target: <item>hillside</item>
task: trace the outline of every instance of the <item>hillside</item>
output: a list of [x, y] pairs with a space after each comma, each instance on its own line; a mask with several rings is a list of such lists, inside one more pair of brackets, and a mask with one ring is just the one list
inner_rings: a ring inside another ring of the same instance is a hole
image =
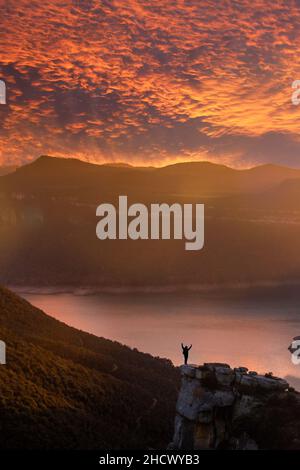
[[[0, 177], [0, 283], [7, 285], [96, 286], [186, 286], [192, 284], [250, 284], [268, 281], [279, 283], [300, 280], [300, 264], [299, 260], [300, 242], [300, 171], [273, 165], [266, 165], [246, 170], [235, 170], [227, 167], [206, 162], [183, 163], [160, 168], [141, 168], [121, 166], [97, 165], [72, 159], [49, 158], [45, 156], [11, 174]], [[184, 241], [176, 240], [111, 240], [101, 241], [96, 238], [95, 231], [97, 222], [96, 207], [102, 202], [117, 203], [118, 195], [127, 194], [129, 202], [205, 203], [205, 248], [198, 252], [185, 252]]]
[[7, 364], [0, 366], [0, 382], [1, 448], [95, 448], [158, 448], [166, 445], [171, 436], [178, 383], [178, 372], [169, 361], [152, 357], [114, 342], [79, 331], [53, 319], [4, 288], [0, 288], [0, 338], [7, 343]]

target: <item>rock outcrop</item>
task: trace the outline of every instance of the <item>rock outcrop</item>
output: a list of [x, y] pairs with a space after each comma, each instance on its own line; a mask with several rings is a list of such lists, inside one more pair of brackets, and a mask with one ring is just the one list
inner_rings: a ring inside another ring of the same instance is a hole
[[[182, 381], [177, 403], [174, 436], [169, 448], [181, 450], [185, 449], [217, 449], [221, 448], [232, 449], [257, 449], [263, 447], [271, 447], [274, 441], [274, 446], [285, 447], [284, 443], [278, 444], [282, 430], [278, 428], [278, 437], [273, 426], [277, 427], [276, 418], [281, 423], [285, 421], [287, 426], [293, 425], [289, 414], [292, 406], [295, 411], [295, 416], [300, 413], [299, 394], [293, 390], [285, 380], [274, 377], [270, 374], [260, 375], [243, 367], [232, 369], [228, 364], [212, 363], [206, 363], [202, 366], [192, 365], [185, 365], [181, 367]], [[298, 448], [299, 442], [297, 438], [300, 429], [294, 429], [295, 432], [291, 434], [291, 448]], [[269, 438], [265, 435], [269, 428], [270, 433]]]

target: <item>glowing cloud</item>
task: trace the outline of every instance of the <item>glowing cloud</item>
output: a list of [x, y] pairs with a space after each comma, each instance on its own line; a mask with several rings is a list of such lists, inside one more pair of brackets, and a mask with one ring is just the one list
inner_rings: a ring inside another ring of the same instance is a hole
[[46, 1], [13, 0], [1, 3], [0, 76], [7, 84], [7, 106], [0, 106], [0, 163], [13, 164], [31, 160], [44, 153], [60, 156], [73, 156], [93, 161], [125, 160], [135, 164], [162, 164], [180, 160], [204, 159], [241, 166], [270, 161], [299, 166], [300, 140], [298, 136], [300, 108], [291, 104], [291, 83], [300, 77], [298, 54], [300, 14], [298, 1], [244, 0], [240, 1], [214, 0], [126, 0]]

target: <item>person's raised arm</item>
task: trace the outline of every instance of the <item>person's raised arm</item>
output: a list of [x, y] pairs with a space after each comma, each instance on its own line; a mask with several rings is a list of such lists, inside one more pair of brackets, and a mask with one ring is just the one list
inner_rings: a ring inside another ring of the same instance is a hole
[[188, 349], [189, 351], [192, 347], [192, 343]]
[[183, 350], [184, 348], [183, 343], [181, 343], [181, 346]]

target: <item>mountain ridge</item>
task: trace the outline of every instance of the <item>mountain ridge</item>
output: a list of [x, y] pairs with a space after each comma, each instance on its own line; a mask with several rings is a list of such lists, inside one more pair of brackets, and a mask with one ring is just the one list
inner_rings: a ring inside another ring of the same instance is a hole
[[121, 161], [117, 162], [111, 162], [99, 163], [91, 162], [73, 157], [57, 157], [49, 155], [42, 155], [30, 162], [14, 168], [22, 169], [23, 168], [52, 161], [53, 162], [77, 162], [97, 167], [104, 167], [108, 166], [113, 167], [119, 167], [135, 169], [143, 168], [144, 169], [149, 168], [158, 170], [175, 167], [181, 168], [186, 165], [192, 165], [190, 166], [201, 165], [215, 167], [219, 167], [229, 169], [235, 172], [250, 172], [254, 170], [271, 169], [276, 169], [280, 170], [285, 169], [295, 171], [300, 173], [300, 169], [283, 165], [272, 163], [267, 163], [259, 164], [246, 168], [234, 168], [227, 165], [206, 160], [200, 160], [198, 161], [190, 160], [172, 163], [160, 166], [155, 166], [133, 165], [129, 163]]
[[[8, 285], [65, 286], [118, 287], [134, 289], [152, 286], [214, 285], [272, 283], [287, 283], [300, 279], [299, 251], [300, 247], [300, 181], [297, 170], [266, 166], [251, 170], [239, 171], [209, 163], [192, 163], [157, 169], [99, 166], [80, 161], [57, 160], [47, 157], [0, 179], [0, 242], [3, 249], [0, 253], [0, 283]], [[183, 240], [98, 240], [95, 234], [97, 220], [96, 209], [100, 203], [106, 202], [118, 205], [119, 195], [127, 195], [129, 204], [139, 202], [148, 206], [153, 203], [205, 204], [205, 242], [203, 250], [191, 253], [185, 252]]]
[[59, 187], [60, 193], [73, 191], [73, 197], [77, 197], [76, 188], [80, 191], [85, 191], [86, 197], [91, 198], [102, 192], [106, 195], [114, 193], [140, 195], [146, 194], [146, 199], [151, 194], [155, 197], [162, 195], [183, 195], [189, 197], [214, 196], [218, 197], [233, 194], [243, 194], [257, 192], [271, 189], [289, 179], [300, 179], [300, 170], [274, 165], [262, 165], [248, 169], [234, 169], [227, 166], [209, 162], [187, 162], [177, 163], [163, 167], [137, 167], [125, 165], [94, 164], [76, 159], [42, 156], [33, 162], [19, 168], [13, 173], [0, 177], [0, 192], [17, 190], [31, 192], [48, 192]]

